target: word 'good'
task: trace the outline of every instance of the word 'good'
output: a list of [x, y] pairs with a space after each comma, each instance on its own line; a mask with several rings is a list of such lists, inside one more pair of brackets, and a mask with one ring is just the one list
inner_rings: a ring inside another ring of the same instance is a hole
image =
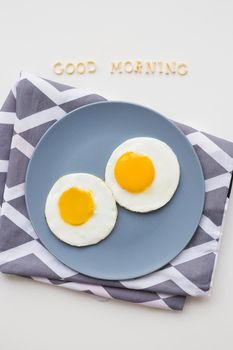
[[93, 61], [85, 61], [87, 62], [80, 61], [82, 62], [74, 63], [68, 63], [64, 64], [61, 62], [56, 62], [53, 67], [54, 74], [61, 75], [65, 73], [71, 75], [75, 73], [80, 74], [91, 73], [95, 73], [96, 71], [96, 63]]

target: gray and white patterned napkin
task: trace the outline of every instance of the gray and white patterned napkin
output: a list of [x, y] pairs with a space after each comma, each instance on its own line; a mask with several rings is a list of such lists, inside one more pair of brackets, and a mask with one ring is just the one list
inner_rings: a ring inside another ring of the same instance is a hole
[[219, 247], [219, 239], [222, 233], [222, 224], [229, 197], [233, 166], [233, 143], [215, 137], [186, 126], [176, 123], [186, 136], [193, 146], [201, 162], [205, 179], [205, 205], [199, 225], [192, 239], [183, 251], [173, 260], [160, 270], [140, 278], [124, 281], [107, 281], [90, 278], [74, 271], [62, 264], [44, 248], [34, 231], [29, 220], [25, 204], [24, 189], [25, 174], [29, 160], [37, 143], [46, 130], [57, 120], [78, 107], [94, 102], [104, 100], [101, 96], [37, 77], [26, 73], [22, 73], [20, 79], [10, 92], [0, 112], [0, 200], [2, 204], [0, 222], [0, 272], [25, 276], [39, 281], [80, 291], [111, 299], [118, 299], [152, 307], [174, 310], [181, 310], [184, 306], [186, 295], [195, 297], [208, 295], [212, 282], [212, 278]]

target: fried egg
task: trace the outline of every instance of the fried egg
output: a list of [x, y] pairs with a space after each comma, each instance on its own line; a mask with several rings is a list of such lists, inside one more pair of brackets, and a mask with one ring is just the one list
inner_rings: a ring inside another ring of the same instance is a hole
[[149, 212], [160, 208], [170, 201], [176, 190], [179, 182], [180, 174], [180, 167], [176, 156], [172, 149], [165, 143], [158, 139], [145, 137], [131, 138], [124, 142], [115, 149], [109, 159], [106, 167], [105, 176], [106, 183], [111, 189], [117, 202], [122, 206], [132, 211], [139, 212]]
[[111, 191], [101, 179], [93, 175], [85, 173], [72, 173], [64, 176], [58, 179], [52, 187], [47, 197], [45, 208], [45, 215], [47, 223], [50, 229], [57, 238], [73, 246], [85, 246], [95, 244], [107, 237], [111, 232], [115, 224], [117, 216], [117, 209], [115, 200]]

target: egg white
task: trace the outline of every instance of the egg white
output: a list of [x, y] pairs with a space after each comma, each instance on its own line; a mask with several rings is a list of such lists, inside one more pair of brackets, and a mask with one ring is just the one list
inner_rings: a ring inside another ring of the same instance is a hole
[[[114, 227], [117, 217], [117, 209], [115, 200], [111, 191], [101, 179], [93, 175], [85, 173], [72, 173], [64, 176], [58, 179], [52, 187], [47, 197], [45, 208], [45, 215], [48, 226], [57, 238], [73, 246], [85, 246], [95, 244], [107, 237]], [[90, 191], [93, 197], [95, 205], [94, 214], [84, 224], [75, 226], [65, 223], [60, 214], [58, 203], [60, 197], [62, 193], [72, 187], [76, 187], [83, 190]]]
[[[108, 161], [105, 173], [105, 179], [106, 183], [111, 189], [117, 202], [123, 207], [136, 212], [149, 212], [160, 208], [170, 201], [174, 194], [179, 183], [180, 173], [180, 167], [176, 156], [172, 149], [165, 143], [158, 139], [146, 137], [139, 137], [126, 140], [114, 150]], [[125, 152], [133, 152], [144, 155], [149, 157], [153, 164], [155, 169], [155, 177], [152, 183], [145, 191], [138, 193], [131, 193], [122, 188], [118, 183], [114, 175], [114, 169], [117, 161]]]

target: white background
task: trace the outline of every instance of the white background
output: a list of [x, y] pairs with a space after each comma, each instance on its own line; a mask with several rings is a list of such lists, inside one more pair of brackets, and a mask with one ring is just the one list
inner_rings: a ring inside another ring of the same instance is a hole
[[[16, 79], [20, 70], [25, 70], [57, 81], [91, 89], [111, 99], [136, 102], [152, 107], [166, 116], [233, 141], [232, 128], [233, 109], [232, 104], [232, 76], [233, 54], [232, 44], [233, 24], [233, 4], [232, 0], [152, 1], [103, 1], [71, 0], [61, 1], [4, 1], [0, 0], [0, 98], [2, 102]], [[233, 285], [232, 269], [233, 265], [233, 204], [231, 200], [225, 226], [212, 295], [206, 299], [189, 300], [182, 312], [173, 312], [150, 309], [116, 301], [102, 302], [90, 296], [41, 284], [18, 277], [0, 276], [0, 350], [73, 349], [177, 349], [181, 350], [212, 349], [232, 350], [233, 299], [232, 295]], [[111, 60], [159, 60], [185, 62], [189, 67], [189, 76], [183, 77], [136, 75], [113, 75], [109, 73]], [[51, 66], [57, 61], [76, 62], [93, 59], [99, 67], [95, 75], [55, 76]]]

